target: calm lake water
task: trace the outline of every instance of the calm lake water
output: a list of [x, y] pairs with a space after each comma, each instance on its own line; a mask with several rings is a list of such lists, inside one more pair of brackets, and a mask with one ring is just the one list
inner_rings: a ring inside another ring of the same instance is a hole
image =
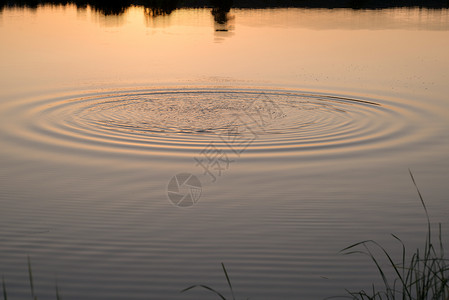
[[376, 239], [398, 256], [401, 250], [389, 233], [399, 235], [411, 249], [424, 242], [426, 218], [407, 170], [411, 169], [424, 196], [433, 224], [442, 223], [444, 236], [448, 238], [449, 192], [449, 10], [416, 9], [354, 10], [340, 9], [233, 9], [222, 22], [215, 22], [210, 9], [179, 9], [168, 15], [155, 16], [140, 7], [131, 7], [120, 15], [104, 15], [89, 8], [70, 6], [40, 6], [36, 9], [4, 8], [0, 13], [0, 275], [4, 276], [10, 299], [29, 298], [27, 255], [31, 260], [38, 299], [55, 299], [55, 280], [64, 299], [215, 299], [208, 291], [194, 290], [181, 294], [180, 290], [194, 284], [205, 284], [228, 293], [220, 262], [226, 265], [238, 299], [315, 299], [346, 294], [344, 289], [368, 289], [378, 277], [370, 261], [364, 256], [342, 256], [338, 250], [363, 239]]

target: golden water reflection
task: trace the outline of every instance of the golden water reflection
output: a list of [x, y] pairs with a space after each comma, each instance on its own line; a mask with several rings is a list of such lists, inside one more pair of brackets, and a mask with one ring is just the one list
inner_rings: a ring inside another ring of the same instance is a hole
[[351, 10], [345, 9], [232, 9], [228, 12], [204, 9], [152, 10], [141, 7], [129, 7], [122, 15], [105, 15], [90, 7], [82, 8], [74, 6], [40, 6], [35, 9], [6, 8], [1, 14], [2, 58], [0, 66], [8, 71], [0, 75], [5, 90], [38, 86], [56, 86], [60, 84], [91, 84], [95, 82], [123, 83], [136, 82], [189, 82], [242, 83], [256, 81], [263, 84], [279, 82], [309, 87], [358, 89], [363, 88], [390, 90], [416, 88], [423, 90], [430, 88], [435, 90], [446, 85], [445, 72], [448, 64], [446, 51], [449, 47], [449, 11], [422, 9]]
[[[231, 270], [249, 279], [238, 290], [254, 299], [320, 299], [337, 294], [356, 279], [364, 287], [371, 270], [360, 267], [367, 275], [347, 271], [349, 267], [336, 252], [352, 242], [396, 232], [420, 243], [423, 213], [407, 172], [412, 168], [426, 193], [434, 222], [447, 222], [448, 125], [449, 33], [448, 10], [419, 9], [355, 10], [301, 9], [232, 10], [213, 14], [210, 9], [181, 9], [167, 12], [131, 6], [118, 15], [87, 7], [70, 6], [39, 6], [35, 10], [5, 8], [0, 15], [0, 141], [0, 197], [3, 226], [0, 268], [9, 282], [14, 275], [16, 289], [28, 293], [26, 275], [26, 256], [36, 257], [40, 282], [49, 282], [45, 299], [54, 296], [54, 274], [64, 274], [64, 293], [80, 300], [88, 293], [92, 299], [201, 299], [195, 295], [180, 295], [179, 290], [189, 284], [193, 270], [198, 270], [213, 287], [223, 283], [223, 276], [210, 276], [220, 260], [243, 268]], [[257, 130], [257, 138], [216, 183], [204, 176], [204, 195], [199, 205], [188, 211], [176, 209], [168, 202], [166, 188], [169, 178], [182, 171], [201, 175], [203, 171], [193, 159], [213, 141], [228, 149], [221, 132], [236, 134], [231, 124]], [[252, 120], [264, 110], [247, 105], [261, 98], [278, 104], [284, 114], [278, 114], [261, 129]], [[229, 123], [237, 112], [248, 112], [246, 120]], [[331, 286], [324, 284], [321, 276], [333, 275]], [[43, 235], [23, 234], [43, 230]], [[11, 296], [20, 300], [28, 295]], [[121, 270], [118, 276], [110, 270]]]

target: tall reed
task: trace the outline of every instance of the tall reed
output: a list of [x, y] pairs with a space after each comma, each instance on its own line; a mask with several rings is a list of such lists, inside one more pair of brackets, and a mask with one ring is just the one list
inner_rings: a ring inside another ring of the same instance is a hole
[[[399, 242], [401, 246], [401, 258], [398, 262], [393, 259], [391, 254], [381, 245], [373, 240], [367, 240], [353, 244], [341, 250], [345, 255], [359, 253], [366, 255], [372, 260], [381, 278], [382, 287], [378, 288], [373, 284], [369, 291], [362, 290], [358, 291], [347, 291], [349, 296], [346, 298], [366, 300], [383, 300], [381, 299], [392, 300], [398, 299], [407, 300], [449, 300], [449, 266], [448, 261], [445, 257], [442, 237], [441, 224], [439, 225], [437, 246], [432, 242], [432, 232], [430, 218], [424, 200], [411, 171], [409, 170], [410, 175], [419, 197], [427, 219], [427, 230], [425, 242], [423, 248], [417, 248], [409, 257], [405, 244], [400, 238], [393, 234], [393, 238]], [[379, 249], [381, 254], [388, 264], [383, 266], [380, 260], [383, 258], [373, 253]], [[387, 275], [387, 267], [395, 275], [390, 279]], [[361, 246], [362, 250], [358, 250]]]

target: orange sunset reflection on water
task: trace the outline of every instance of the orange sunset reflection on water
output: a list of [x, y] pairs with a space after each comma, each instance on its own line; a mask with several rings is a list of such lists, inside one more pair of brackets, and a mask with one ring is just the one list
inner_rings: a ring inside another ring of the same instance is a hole
[[148, 1], [146, 6], [96, 1], [75, 5], [30, 4], [26, 7], [14, 7], [10, 1], [0, 3], [0, 249], [0, 271], [11, 299], [29, 298], [28, 255], [33, 268], [37, 298], [55, 298], [55, 276], [64, 299], [112, 299], [207, 300], [209, 295], [196, 290], [178, 292], [195, 283], [226, 289], [226, 280], [219, 263], [225, 264], [239, 297], [254, 299], [320, 299], [345, 294], [345, 289], [368, 288], [376, 279], [370, 261], [339, 256], [339, 250], [360, 240], [373, 239], [394, 250], [398, 244], [389, 234], [394, 233], [415, 248], [425, 235], [425, 216], [409, 173], [410, 168], [423, 194], [433, 223], [442, 223], [443, 233], [448, 227], [449, 121], [449, 9], [411, 8], [380, 9], [177, 7], [177, 1]]

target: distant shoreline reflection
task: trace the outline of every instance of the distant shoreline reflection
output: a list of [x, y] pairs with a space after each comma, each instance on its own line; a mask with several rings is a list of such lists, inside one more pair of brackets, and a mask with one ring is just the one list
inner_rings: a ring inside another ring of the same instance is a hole
[[[36, 9], [40, 6], [47, 5], [76, 5], [78, 9], [81, 9], [89, 7], [103, 15], [108, 16], [112, 15], [119, 16], [124, 14], [128, 8], [135, 6], [139, 6], [143, 7], [146, 15], [150, 17], [165, 16], [169, 15], [177, 9], [186, 8], [212, 8], [212, 13], [217, 24], [221, 24], [226, 23], [229, 19], [227, 15], [231, 8], [244, 9], [277, 8], [323, 8], [332, 9], [336, 8], [365, 9], [377, 9], [407, 7], [410, 8], [427, 8], [436, 9], [449, 8], [449, 2], [445, 0], [436, 0], [432, 1], [420, 0], [412, 1], [408, 0], [396, 1], [393, 3], [388, 3], [388, 1], [378, 0], [367, 1], [363, 0], [350, 0], [322, 1], [306, 0], [294, 5], [288, 0], [275, 1], [261, 0], [256, 3], [249, 1], [242, 0], [238, 1], [230, 0], [209, 0], [189, 1], [169, 0], [113, 0], [109, 1], [103, 0], [86, 0], [82, 1], [78, 0], [35, 1], [31, 0], [14, 1], [0, 0], [0, 13], [6, 8], [16, 7], [32, 9]], [[225, 32], [225, 27], [217, 30]]]
[[[213, 0], [207, 5], [198, 7], [179, 6], [179, 0], [148, 0], [137, 3], [131, 1], [117, 2], [88, 1], [81, 3], [74, 1], [55, 1], [51, 2], [41, 1], [36, 2], [28, 1], [10, 1], [0, 0], [0, 16], [10, 10], [27, 10], [31, 12], [47, 8], [60, 8], [73, 7], [82, 15], [87, 11], [93, 13], [99, 22], [107, 26], [118, 27], [126, 24], [126, 20], [131, 12], [143, 14], [147, 27], [158, 27], [170, 24], [169, 20], [174, 19], [181, 20], [177, 13], [188, 10], [209, 12], [210, 16], [213, 26], [213, 32], [214, 42], [219, 43], [230, 37], [234, 36], [236, 27], [236, 19], [239, 19], [240, 24], [255, 26], [265, 26], [267, 21], [272, 26], [303, 28], [318, 30], [416, 30], [449, 31], [449, 8], [438, 9], [408, 6], [380, 9], [361, 9], [341, 8], [335, 9], [325, 8], [301, 7], [289, 8], [285, 7], [267, 8], [273, 16], [270, 20], [262, 20], [258, 17], [261, 10], [248, 7], [238, 8], [238, 2], [231, 0]], [[241, 17], [247, 18], [248, 13], [253, 16], [250, 23], [246, 22], [241, 23]], [[301, 16], [300, 18], [286, 18], [286, 15]], [[318, 11], [321, 17], [318, 21], [315, 17]]]

